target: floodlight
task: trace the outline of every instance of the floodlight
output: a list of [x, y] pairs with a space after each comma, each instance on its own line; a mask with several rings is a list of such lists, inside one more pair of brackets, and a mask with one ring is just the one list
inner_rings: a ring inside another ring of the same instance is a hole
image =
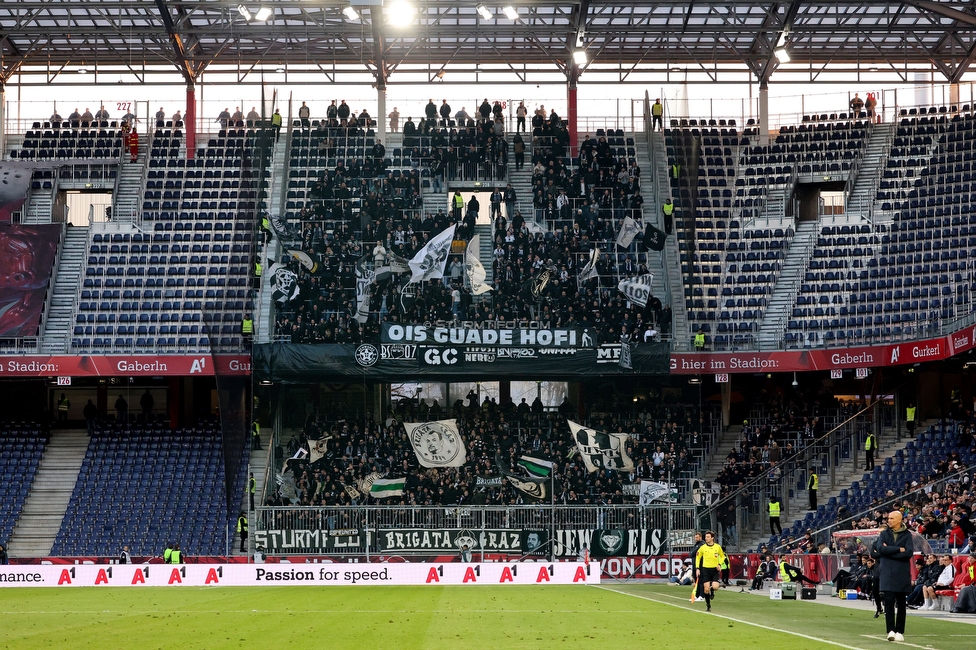
[[386, 12], [389, 17], [390, 24], [396, 27], [405, 27], [413, 22], [414, 17], [416, 10], [410, 3], [403, 0], [399, 0], [386, 7]]
[[576, 65], [582, 66], [586, 65], [587, 61], [587, 56], [585, 50], [578, 50], [573, 53], [573, 59]]
[[477, 6], [477, 11], [482, 18], [487, 21], [493, 19], [493, 14], [486, 6], [482, 4]]
[[349, 21], [356, 21], [360, 19], [360, 15], [352, 5], [348, 5], [342, 10], [343, 13]]
[[788, 52], [784, 46], [775, 50], [774, 54], [777, 60], [781, 63], [789, 63], [791, 59]]
[[503, 6], [503, 11], [506, 16], [509, 20], [515, 21], [519, 19], [519, 14], [517, 9], [512, 6]]
[[259, 22], [263, 22], [270, 18], [273, 13], [273, 8], [264, 6], [259, 9], [259, 10], [255, 16], [255, 20]]
[[87, 74], [88, 72], [88, 70], [86, 68], [82, 67], [83, 68], [79, 68], [77, 72], [80, 74]]
[[250, 12], [243, 4], [239, 4], [237, 8], [240, 14], [245, 20], [249, 22], [252, 18], [252, 14]]
[[286, 71], [284, 67], [279, 67], [275, 69], [275, 72], [280, 74], [285, 72]]

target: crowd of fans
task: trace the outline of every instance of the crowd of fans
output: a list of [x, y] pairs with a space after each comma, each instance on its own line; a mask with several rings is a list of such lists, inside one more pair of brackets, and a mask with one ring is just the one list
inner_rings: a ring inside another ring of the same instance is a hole
[[[354, 343], [373, 337], [382, 321], [407, 322], [465, 320], [482, 321], [543, 320], [554, 326], [590, 327], [599, 332], [600, 340], [642, 342], [671, 331], [671, 309], [653, 296], [644, 308], [631, 304], [615, 289], [619, 280], [649, 273], [639, 238], [626, 254], [618, 255], [614, 240], [624, 217], [641, 215], [640, 170], [634, 158], [617, 157], [605, 137], [584, 139], [579, 148], [579, 164], [574, 170], [568, 163], [569, 132], [559, 116], [540, 107], [531, 117], [534, 221], [526, 223], [510, 186], [492, 198], [493, 236], [492, 293], [477, 302], [464, 290], [463, 256], [454, 254], [443, 280], [408, 286], [406, 274], [384, 277], [373, 286], [369, 320], [361, 326], [355, 319], [355, 263], [365, 256], [374, 269], [394, 258], [410, 259], [438, 233], [456, 223], [458, 240], [471, 237], [478, 206], [469, 201], [463, 210], [423, 209], [424, 180], [429, 177], [436, 192], [445, 179], [503, 178], [508, 162], [508, 147], [500, 105], [493, 107], [485, 101], [474, 118], [461, 109], [452, 121], [450, 105], [429, 103], [420, 128], [406, 120], [402, 161], [409, 161], [410, 169], [386, 175], [386, 149], [378, 142], [364, 161], [338, 159], [334, 168], [323, 170], [312, 183], [307, 204], [300, 208], [301, 250], [320, 262], [314, 272], [291, 260], [290, 267], [299, 276], [300, 297], [277, 310], [277, 333], [293, 342]], [[355, 124], [343, 101], [326, 120], [310, 126], [321, 153], [332, 159], [337, 140], [349, 134], [364, 135], [361, 118]], [[599, 277], [580, 283], [577, 277], [595, 246], [602, 252], [596, 266]], [[528, 297], [526, 283], [547, 269], [551, 278], [542, 291]], [[520, 133], [515, 134], [516, 168], [522, 167], [525, 145]], [[505, 217], [499, 208], [502, 201], [508, 206]], [[538, 223], [552, 224], [552, 231]]]
[[[636, 464], [633, 472], [598, 471], [590, 474], [575, 449], [565, 417], [575, 417], [576, 407], [566, 401], [556, 410], [546, 410], [537, 398], [534, 403], [479, 399], [474, 391], [448, 408], [421, 400], [403, 400], [387, 422], [361, 422], [336, 415], [310, 415], [300, 436], [288, 441], [286, 449], [279, 450], [279, 457], [290, 458], [316, 440], [327, 439], [325, 456], [312, 463], [301, 453], [285, 462], [286, 471], [295, 477], [296, 494], [289, 496], [279, 492], [269, 496], [265, 505], [313, 505], [330, 506], [363, 504], [367, 500], [385, 505], [423, 506], [473, 504], [509, 505], [526, 503], [522, 495], [506, 483], [479, 487], [477, 477], [500, 477], [499, 461], [506, 471], [517, 471], [517, 461], [522, 454], [540, 455], [555, 461], [555, 503], [570, 505], [609, 505], [636, 501], [636, 495], [624, 496], [623, 485], [646, 479], [675, 478], [691, 469], [694, 455], [702, 453], [702, 435], [697, 407], [660, 403], [628, 416], [596, 412], [589, 423], [600, 430], [630, 432], [632, 439], [627, 451]], [[426, 469], [420, 466], [401, 422], [433, 420], [440, 418], [455, 418], [467, 450], [467, 462], [459, 468]], [[360, 491], [361, 481], [374, 473], [391, 478], [406, 477], [403, 496], [372, 500]]]

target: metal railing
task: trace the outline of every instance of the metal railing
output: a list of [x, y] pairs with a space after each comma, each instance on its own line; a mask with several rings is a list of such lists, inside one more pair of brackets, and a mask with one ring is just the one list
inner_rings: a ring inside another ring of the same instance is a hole
[[[797, 500], [804, 498], [799, 494], [805, 488], [809, 468], [813, 468], [818, 474], [827, 474], [820, 484], [820, 490], [826, 492], [833, 488], [837, 478], [837, 468], [843, 463], [851, 463], [854, 467], [858, 467], [858, 453], [869, 426], [873, 430], [880, 428], [880, 423], [894, 420], [893, 406], [882, 399], [876, 399], [834, 426], [818, 438], [812, 440], [792, 457], [767, 469], [710, 505], [709, 512], [713, 518], [721, 507], [731, 502], [748, 511], [749, 524], [743, 528], [754, 532], [767, 533], [768, 517], [764, 515], [768, 497], [774, 495], [779, 497], [782, 507], [781, 518], [792, 517], [793, 505], [790, 498]], [[900, 386], [888, 392], [898, 393]]]

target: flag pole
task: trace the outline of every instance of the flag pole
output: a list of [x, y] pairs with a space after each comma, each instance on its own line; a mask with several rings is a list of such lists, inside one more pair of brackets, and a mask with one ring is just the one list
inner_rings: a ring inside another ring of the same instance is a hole
[[550, 491], [551, 505], [550, 528], [550, 554], [551, 560], [553, 563], [556, 559], [554, 550], [555, 520], [555, 503], [554, 486], [555, 464], [550, 474]]

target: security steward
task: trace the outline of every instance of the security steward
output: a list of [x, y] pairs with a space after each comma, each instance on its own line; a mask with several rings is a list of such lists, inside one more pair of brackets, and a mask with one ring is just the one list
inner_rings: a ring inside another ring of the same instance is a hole
[[915, 424], [916, 418], [916, 407], [913, 402], [906, 409], [906, 425], [910, 436], [914, 435]]
[[865, 442], [865, 470], [870, 471], [874, 469], [875, 465], [874, 458], [876, 446], [876, 440], [873, 432], [869, 432]]
[[808, 483], [809, 505], [809, 510], [813, 511], [817, 510], [818, 505], [817, 502], [817, 493], [819, 486], [819, 477], [814, 467], [809, 467], [810, 477]]
[[782, 529], [780, 520], [781, 510], [781, 504], [777, 497], [771, 496], [769, 500], [768, 510], [769, 516], [770, 534], [782, 534]]
[[659, 97], [651, 107], [652, 119], [652, 132], [659, 128], [663, 131], [663, 105]]
[[61, 393], [60, 397], [57, 403], [57, 410], [58, 412], [57, 417], [58, 421], [67, 421], [68, 417], [68, 411], [70, 407], [70, 401], [66, 397], [65, 393]]
[[673, 230], [673, 220], [674, 206], [672, 201], [669, 197], [665, 201], [662, 207], [662, 211], [664, 216], [664, 225], [666, 234], [671, 234]]
[[249, 474], [248, 490], [250, 505], [250, 510], [253, 511], [255, 507], [254, 502], [255, 493], [256, 489], [256, 481], [254, 477], [253, 473]]
[[695, 350], [699, 352], [703, 351], [705, 347], [705, 335], [702, 329], [699, 328], [694, 338], [694, 342]]
[[456, 191], [452, 199], [453, 209], [453, 218], [456, 223], [461, 221], [464, 205], [464, 201], [460, 191]]
[[253, 321], [252, 317], [250, 313], [246, 313], [242, 319], [241, 330], [242, 335], [246, 339], [250, 339], [253, 335]]
[[261, 450], [260, 428], [260, 424], [255, 420], [252, 424], [251, 435], [251, 450]]
[[240, 549], [242, 553], [246, 552], [246, 543], [248, 536], [248, 523], [245, 512], [241, 511], [237, 523], [237, 531], [240, 535], [241, 544]]

